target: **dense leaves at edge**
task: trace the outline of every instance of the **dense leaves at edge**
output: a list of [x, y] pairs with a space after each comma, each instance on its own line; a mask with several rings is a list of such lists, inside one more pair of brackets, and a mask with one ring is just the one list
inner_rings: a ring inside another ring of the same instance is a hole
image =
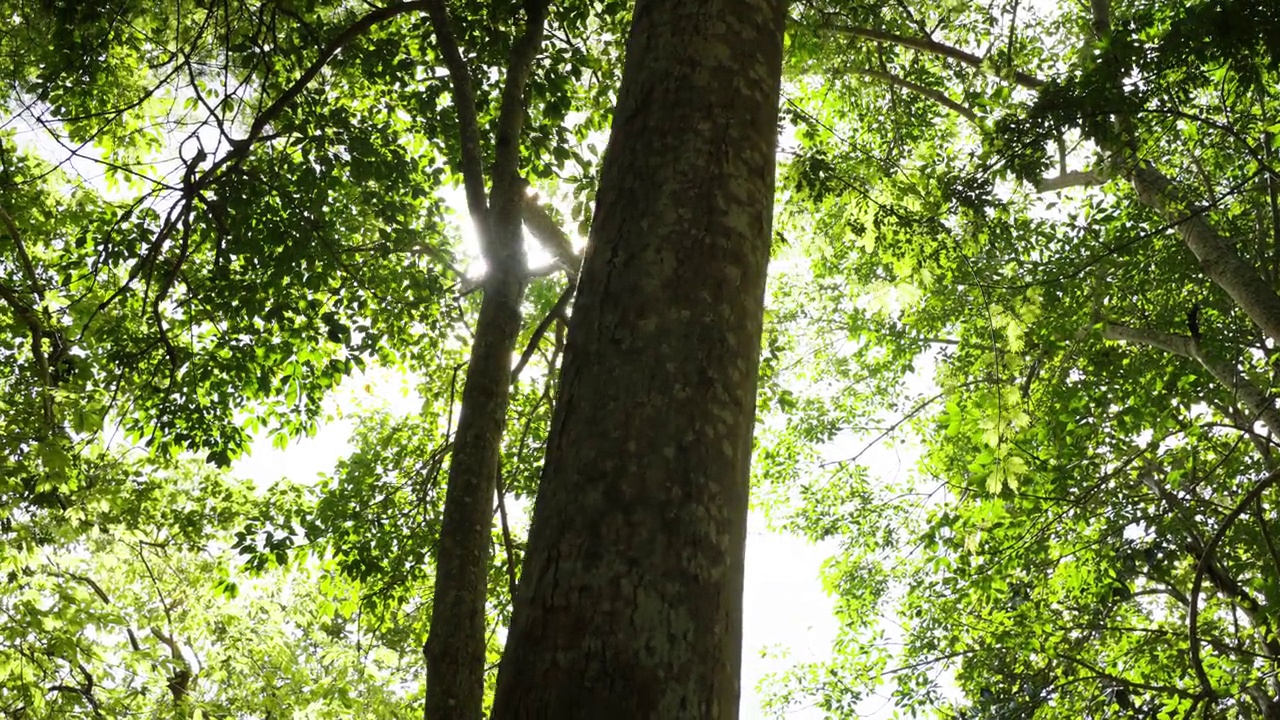
[[[1208, 238], [1237, 260], [1229, 280], [1253, 276], [1274, 297], [1280, 272], [1275, 143], [1280, 13], [1269, 3], [958, 4], [876, 6], [837, 2], [798, 5], [786, 109], [797, 140], [787, 167], [782, 256], [792, 271], [774, 274], [775, 325], [764, 395], [788, 415], [761, 437], [757, 477], [778, 522], [840, 547], [825, 571], [843, 626], [830, 660], [800, 665], [770, 681], [774, 712], [815, 702], [833, 716], [852, 716], [888, 693], [899, 714], [948, 718], [1271, 717], [1276, 714], [1280, 569], [1276, 522], [1274, 382], [1276, 340], [1192, 247]], [[861, 449], [876, 438], [920, 448], [920, 463], [895, 481], [884, 481], [885, 454]], [[1148, 191], [1154, 173], [1169, 184], [1155, 202]]]

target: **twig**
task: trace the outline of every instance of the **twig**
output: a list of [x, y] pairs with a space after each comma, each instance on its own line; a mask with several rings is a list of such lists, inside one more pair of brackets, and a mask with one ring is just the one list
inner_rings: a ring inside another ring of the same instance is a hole
[[496, 477], [497, 506], [500, 519], [504, 547], [507, 558], [507, 571], [510, 597], [514, 600], [516, 593], [517, 581], [515, 565], [515, 557], [513, 544], [505, 501], [505, 490], [500, 467]]
[[1199, 598], [1205, 576], [1213, 554], [1229, 529], [1251, 504], [1258, 500], [1265, 491], [1280, 478], [1280, 469], [1272, 471], [1255, 483], [1254, 487], [1243, 497], [1223, 520], [1218, 529], [1203, 549], [1198, 560], [1191, 590], [1188, 617], [1189, 650], [1193, 668], [1202, 688], [1212, 698], [1215, 692], [1207, 675], [1200, 652], [1200, 641], [1198, 635], [1199, 613]]
[[530, 360], [545, 334], [547, 330], [554, 321], [562, 316], [575, 289], [576, 285], [571, 282], [561, 294], [551, 309], [535, 329], [512, 373], [511, 381], [514, 383], [519, 377]]
[[855, 67], [849, 68], [852, 72], [883, 81], [935, 102], [941, 105], [964, 118], [975, 125], [980, 125], [980, 121], [976, 112], [938, 90], [910, 81], [889, 72]]

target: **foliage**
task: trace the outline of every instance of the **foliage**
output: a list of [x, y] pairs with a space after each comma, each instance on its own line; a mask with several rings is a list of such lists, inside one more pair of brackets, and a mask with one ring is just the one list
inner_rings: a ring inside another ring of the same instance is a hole
[[[214, 716], [403, 717], [422, 693], [421, 656], [440, 508], [466, 340], [477, 306], [457, 268], [460, 238], [443, 197], [460, 183], [459, 118], [422, 1], [375, 7], [321, 2], [144, 3], [16, 3], [4, 8], [0, 70], [9, 120], [0, 143], [0, 298], [6, 310], [1, 331], [0, 541], [9, 582], [0, 593], [6, 611], [0, 714], [28, 717], [154, 715]], [[558, 6], [529, 84], [529, 124], [520, 171], [530, 182], [576, 202], [583, 222], [598, 152], [583, 141], [607, 126], [625, 12], [619, 2]], [[242, 488], [222, 472], [261, 437], [282, 448], [333, 418], [330, 399], [343, 381], [381, 367], [409, 374], [424, 402], [417, 417], [362, 417], [349, 456], [320, 484]], [[518, 384], [509, 486], [512, 501], [533, 491], [556, 362], [541, 347], [561, 331], [536, 327], [562, 294], [563, 279], [547, 278], [530, 295], [528, 379]], [[472, 70], [481, 123], [494, 124], [501, 77], [521, 8], [515, 3], [452, 3], [449, 11]], [[506, 612], [514, 554], [494, 565], [494, 612]], [[500, 533], [494, 541], [518, 551], [520, 538]]]
[[[1277, 244], [1272, 128], [1276, 112], [1274, 8], [1262, 3], [1150, 4], [1057, 6], [900, 5], [881, 13], [855, 3], [815, 3], [799, 6], [789, 115], [801, 146], [785, 171], [792, 203], [782, 233], [804, 253], [800, 271], [775, 278], [774, 313], [783, 335], [793, 322], [812, 335], [779, 357], [765, 403], [783, 398], [788, 420], [762, 451], [761, 479], [782, 521], [815, 537], [838, 538], [844, 550], [826, 570], [845, 626], [830, 661], [801, 667], [773, 681], [775, 711], [813, 700], [834, 715], [848, 715], [883, 682], [901, 714], [943, 717], [1253, 717], [1275, 713], [1277, 582], [1272, 392], [1274, 342], [1190, 249], [1188, 217], [1203, 216], [1274, 294]], [[891, 484], [869, 484], [859, 455], [821, 462], [852, 443], [850, 430], [880, 425], [888, 437], [915, 428], [926, 447], [914, 477]], [[1186, 204], [1172, 216], [1143, 193], [1141, 168], [1156, 166]], [[786, 452], [803, 443], [828, 443], [825, 455]], [[901, 382], [916, 369], [932, 367], [932, 382]]]
[[364, 717], [404, 717], [411, 696], [397, 691], [387, 682], [400, 669], [384, 649], [360, 645], [367, 633], [354, 601], [361, 591], [324, 563], [276, 569], [256, 579], [245, 576], [231, 550], [231, 530], [241, 526], [254, 504], [252, 488], [192, 462], [162, 468], [103, 458], [96, 468], [94, 489], [81, 497], [82, 504], [53, 517], [8, 518], [0, 568], [7, 581], [0, 605], [7, 620], [0, 631], [0, 708], [12, 717], [88, 717], [171, 716], [176, 703], [189, 713], [218, 716], [233, 712], [275, 717], [303, 712], [315, 717], [349, 717], [358, 708]]
[[[786, 139], [757, 433], [757, 499], [782, 527], [839, 545], [824, 574], [844, 627], [828, 660], [799, 666], [772, 681], [772, 712], [812, 703], [833, 717], [853, 716], [875, 692], [889, 692], [899, 713], [943, 718], [1256, 717], [1278, 712], [1280, 529], [1276, 522], [1276, 341], [1187, 240], [1198, 217], [1272, 294], [1280, 277], [1280, 76], [1280, 15], [1270, 2], [929, 3], [816, 0], [793, 4], [783, 106]], [[18, 717], [119, 716], [404, 717], [420, 714], [422, 658], [463, 364], [479, 302], [458, 269], [467, 253], [443, 196], [462, 182], [458, 109], [423, 3], [233, 2], [2, 3], [0, 73], [9, 120], [0, 133], [0, 715]], [[629, 13], [623, 2], [556, 3], [528, 86], [521, 174], [557, 204], [550, 216], [586, 235]], [[525, 298], [489, 573], [490, 628], [505, 625], [523, 551], [523, 509], [536, 493], [569, 304], [563, 277], [534, 277]], [[225, 472], [260, 437], [283, 446], [334, 419], [331, 398], [380, 367], [409, 376], [421, 411], [359, 415], [350, 453], [319, 483], [247, 486]], [[522, 20], [520, 3], [449, 2], [483, 129], [496, 124], [502, 71]], [[883, 442], [924, 448], [910, 475], [885, 480]], [[1148, 193], [1151, 170], [1170, 182], [1166, 193]], [[492, 133], [481, 132], [481, 158], [492, 159]]]

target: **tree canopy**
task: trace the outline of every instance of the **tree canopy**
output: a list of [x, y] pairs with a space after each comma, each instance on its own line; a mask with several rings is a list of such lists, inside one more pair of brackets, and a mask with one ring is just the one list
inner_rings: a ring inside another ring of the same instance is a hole
[[[484, 703], [490, 702], [526, 546], [523, 511], [537, 495], [583, 240], [592, 224], [599, 168], [622, 71], [632, 5], [615, 0], [361, 3], [230, 0], [223, 2], [0, 2], [0, 311], [0, 717], [420, 717], [429, 684], [424, 657], [441, 569], [449, 598], [460, 584], [444, 567], [479, 580], [482, 635]], [[1280, 413], [1275, 404], [1280, 308], [1280, 10], [1268, 0], [1030, 2], [795, 0], [787, 12], [776, 207], [753, 464], [753, 502], [780, 528], [837, 546], [823, 573], [842, 627], [828, 659], [797, 665], [767, 682], [768, 714], [815, 705], [830, 717], [857, 717], [874, 693], [888, 694], [898, 716], [942, 718], [1280, 718]], [[354, 421], [350, 452], [318, 481], [240, 480], [231, 468], [257, 439], [285, 446], [337, 420]], [[468, 375], [487, 351], [498, 434], [455, 468]], [[351, 397], [392, 377], [411, 386], [415, 413], [353, 408]], [[909, 473], [890, 478], [871, 449], [893, 443], [920, 447]], [[484, 302], [503, 296], [508, 339], [485, 350]], [[456, 528], [474, 528], [481, 555], [457, 551]], [[528, 268], [523, 253], [537, 243], [555, 262]], [[452, 509], [464, 501], [493, 523], [477, 525]], [[471, 495], [445, 502], [477, 467]], [[496, 473], [470, 461], [493, 450]], [[462, 243], [464, 225], [480, 235], [479, 248]]]
[[[1266, 3], [1102, 3], [1088, 4], [882, 6], [808, 5], [795, 10], [810, 44], [796, 48], [789, 106], [800, 144], [789, 169], [788, 250], [804, 257], [799, 270], [777, 278], [779, 325], [817, 326], [800, 339], [779, 332], [772, 392], [794, 410], [788, 423], [768, 440], [761, 475], [792, 526], [815, 537], [838, 538], [843, 551], [827, 568], [845, 626], [831, 661], [798, 668], [779, 681], [778, 708], [812, 697], [842, 716], [879, 683], [888, 683], [900, 711], [947, 717], [1271, 717], [1277, 712], [1275, 680], [1277, 562], [1274, 498], [1276, 259], [1276, 10]], [[849, 446], [853, 428], [883, 439], [914, 429], [925, 445], [917, 472], [899, 483], [878, 483], [855, 451], [834, 457], [812, 447]], [[927, 383], [902, 381], [928, 367]]]

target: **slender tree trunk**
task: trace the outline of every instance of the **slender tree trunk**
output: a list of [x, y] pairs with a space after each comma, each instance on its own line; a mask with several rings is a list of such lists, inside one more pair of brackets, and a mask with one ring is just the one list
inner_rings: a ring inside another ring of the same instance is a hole
[[499, 677], [493, 718], [660, 718], [736, 718], [739, 692], [742, 590], [749, 466], [766, 268], [770, 245], [777, 115], [785, 0], [638, 0], [625, 70], [597, 200], [597, 210], [570, 327], [563, 375], [520, 588]]
[[1261, 331], [1276, 342], [1280, 342], [1280, 295], [1248, 261], [1242, 257], [1227, 239], [1218, 234], [1205, 218], [1203, 209], [1191, 208], [1173, 197], [1177, 186], [1150, 163], [1144, 162], [1135, 167], [1131, 175], [1131, 182], [1141, 202], [1156, 211], [1176, 228], [1178, 234], [1197, 259], [1205, 274], [1228, 294]]
[[480, 720], [483, 709], [486, 647], [486, 609], [494, 496], [510, 390], [512, 359], [521, 324], [521, 304], [528, 276], [521, 224], [526, 185], [519, 175], [520, 147], [526, 113], [524, 93], [543, 36], [549, 0], [525, 0], [523, 32], [511, 46], [495, 131], [491, 190], [486, 197], [479, 128], [471, 73], [458, 46], [445, 0], [430, 0], [428, 8], [439, 51], [449, 71], [458, 118], [462, 155], [460, 159], [469, 210], [476, 225], [487, 269], [452, 454], [438, 548], [435, 587], [429, 633], [424, 650], [427, 674], [424, 714], [427, 720]]
[[425, 713], [427, 720], [478, 720], [482, 715], [486, 649], [486, 601], [491, 549], [492, 502], [509, 397], [512, 355], [521, 324], [520, 302], [524, 291], [523, 275], [517, 273], [489, 274], [486, 283], [468, 366], [448, 480], [438, 554], [430, 631], [425, 653], [428, 674]]

